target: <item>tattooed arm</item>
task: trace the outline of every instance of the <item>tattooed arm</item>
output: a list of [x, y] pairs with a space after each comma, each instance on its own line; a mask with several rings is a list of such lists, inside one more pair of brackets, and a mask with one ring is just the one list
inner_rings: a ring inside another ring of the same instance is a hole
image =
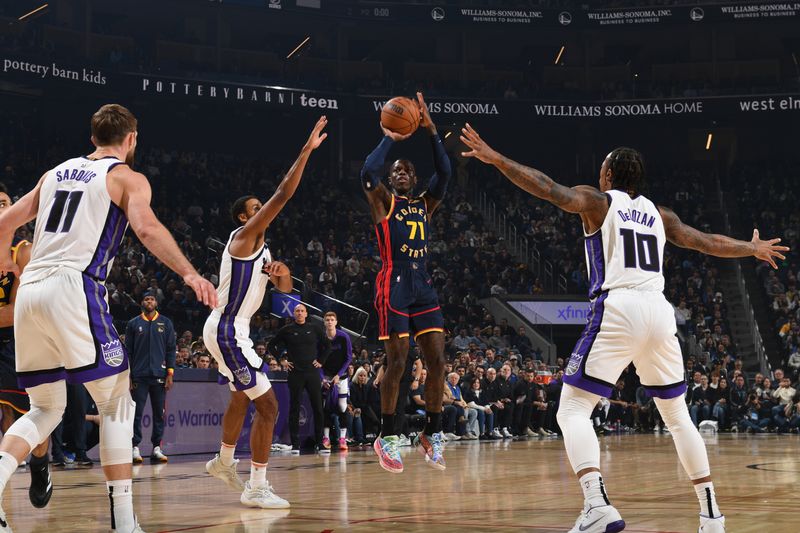
[[672, 243], [678, 246], [698, 251], [705, 254], [718, 257], [735, 258], [753, 256], [769, 263], [773, 268], [778, 269], [774, 258], [785, 259], [781, 252], [789, 251], [789, 247], [777, 245], [782, 240], [778, 238], [764, 241], [760, 240], [758, 230], [754, 228], [752, 240], [748, 242], [731, 238], [725, 235], [704, 233], [682, 222], [673, 211], [663, 206], [659, 206], [667, 238]]

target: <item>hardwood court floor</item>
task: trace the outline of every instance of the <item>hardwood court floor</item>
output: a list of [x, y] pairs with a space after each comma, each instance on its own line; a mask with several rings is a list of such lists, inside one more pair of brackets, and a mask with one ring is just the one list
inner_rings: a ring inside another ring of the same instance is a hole
[[[241, 506], [237, 495], [203, 471], [208, 456], [173, 457], [169, 465], [143, 465], [135, 469], [135, 508], [146, 532], [204, 531], [209, 532], [434, 531], [512, 531], [565, 532], [573, 525], [583, 499], [567, 463], [561, 439], [520, 441], [455, 443], [446, 449], [447, 471], [430, 469], [413, 449], [404, 448], [405, 472], [395, 476], [380, 469], [371, 450], [325, 456], [276, 454], [270, 460], [269, 477], [278, 494], [292, 502], [291, 512], [252, 510]], [[800, 481], [799, 436], [751, 435], [723, 435], [706, 437], [720, 506], [727, 516], [728, 532], [743, 533], [767, 530], [771, 533], [798, 532], [797, 498]], [[627, 531], [645, 533], [697, 532], [697, 499], [678, 461], [670, 435], [624, 435], [601, 438], [601, 453], [609, 496], [627, 521]], [[54, 471], [55, 492], [47, 509], [37, 510], [30, 505], [27, 494], [29, 474], [21, 468], [12, 478], [2, 504], [16, 533], [32, 532], [107, 531], [108, 504], [100, 465], [90, 470]], [[246, 480], [247, 460], [239, 468]]]

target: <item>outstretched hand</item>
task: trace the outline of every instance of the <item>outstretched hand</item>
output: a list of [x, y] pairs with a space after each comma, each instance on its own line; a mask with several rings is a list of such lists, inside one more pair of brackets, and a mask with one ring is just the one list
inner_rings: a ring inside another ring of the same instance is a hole
[[312, 150], [318, 148], [327, 137], [328, 133], [322, 133], [322, 131], [325, 127], [328, 121], [326, 116], [324, 115], [319, 118], [312, 131], [306, 144], [306, 146]]
[[213, 284], [201, 276], [197, 273], [191, 273], [183, 278], [184, 282], [195, 292], [197, 299], [205, 305], [213, 309], [217, 307], [218, 303], [217, 296], [217, 292]]
[[417, 102], [419, 106], [420, 120], [419, 127], [427, 129], [433, 134], [435, 134], [435, 128], [427, 106], [424, 100], [423, 94], [420, 92], [416, 93], [417, 98]]
[[290, 272], [289, 268], [283, 263], [279, 261], [272, 261], [264, 264], [262, 268], [262, 272], [269, 275], [279, 277], [288, 275]]
[[775, 269], [778, 268], [775, 262], [774, 258], [778, 258], [784, 261], [785, 257], [781, 252], [785, 252], [790, 250], [790, 248], [786, 246], [780, 246], [776, 244], [782, 241], [778, 238], [763, 241], [759, 239], [759, 230], [754, 229], [753, 236], [751, 241], [754, 245], [755, 251], [754, 249], [753, 255], [757, 258], [767, 262]]
[[499, 154], [490, 147], [486, 142], [482, 140], [478, 133], [472, 127], [469, 123], [466, 123], [464, 128], [462, 128], [462, 134], [459, 139], [471, 150], [467, 152], [462, 152], [462, 156], [467, 157], [474, 157], [485, 163], [493, 164]]

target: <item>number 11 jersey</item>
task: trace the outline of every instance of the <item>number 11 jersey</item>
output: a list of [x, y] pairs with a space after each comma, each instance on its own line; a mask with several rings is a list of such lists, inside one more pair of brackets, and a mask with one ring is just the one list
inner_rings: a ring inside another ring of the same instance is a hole
[[80, 157], [68, 160], [49, 171], [45, 176], [40, 190], [38, 211], [31, 258], [20, 279], [22, 285], [47, 278], [59, 268], [66, 267], [81, 272], [102, 283], [106, 280], [128, 224], [127, 219], [122, 209], [113, 203], [107, 189], [106, 178], [111, 169], [124, 163], [113, 157], [92, 160], [85, 157]]

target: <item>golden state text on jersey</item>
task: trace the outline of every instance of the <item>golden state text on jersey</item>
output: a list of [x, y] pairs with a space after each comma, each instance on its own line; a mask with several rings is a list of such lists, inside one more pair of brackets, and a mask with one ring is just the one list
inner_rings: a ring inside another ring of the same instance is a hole
[[381, 257], [384, 262], [399, 261], [425, 262], [427, 254], [427, 245], [429, 234], [428, 218], [425, 200], [420, 197], [410, 198], [402, 196], [392, 195], [391, 204], [388, 215], [376, 227]]

